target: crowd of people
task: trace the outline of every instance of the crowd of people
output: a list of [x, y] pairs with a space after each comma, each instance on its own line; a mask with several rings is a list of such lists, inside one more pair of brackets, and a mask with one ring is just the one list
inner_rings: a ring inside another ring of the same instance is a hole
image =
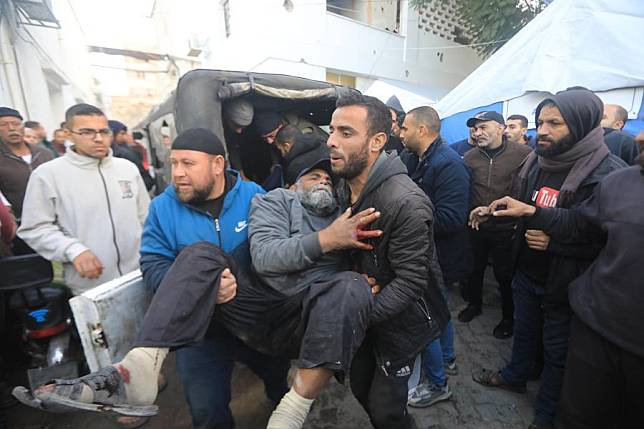
[[[644, 160], [636, 139], [622, 131], [628, 115], [621, 106], [607, 105], [585, 88], [570, 88], [542, 101], [535, 109], [535, 135], [529, 137], [527, 117], [483, 110], [465, 121], [470, 137], [450, 145], [441, 136], [441, 118], [431, 106], [405, 111], [395, 96], [384, 102], [357, 93], [339, 98], [327, 132], [293, 113], [258, 110], [241, 98], [224, 103], [222, 115], [225, 142], [203, 127], [182, 131], [171, 143], [172, 184], [150, 201], [151, 180], [144, 147], [134, 142], [126, 126], [90, 104], [72, 105], [51, 144], [39, 122], [27, 121], [15, 109], [0, 107], [0, 217], [4, 256], [33, 252], [64, 265], [64, 280], [75, 295], [140, 267], [145, 285], [155, 293], [135, 345], [120, 362], [74, 380], [57, 380], [32, 391], [18, 386], [13, 393], [22, 403], [48, 411], [112, 411], [128, 417], [120, 423], [136, 426], [155, 413], [162, 363], [171, 350], [176, 354], [177, 368], [195, 428], [231, 428], [235, 424], [229, 408], [233, 362], [243, 362], [264, 381], [268, 398], [276, 405], [267, 428], [302, 428], [312, 404], [333, 377], [348, 384], [375, 428], [415, 428], [407, 406], [425, 408], [452, 397], [447, 377], [459, 373], [454, 324], [448, 310], [448, 288], [457, 287], [467, 303], [456, 318], [466, 324], [482, 314], [484, 273], [490, 264], [501, 296], [501, 313], [490, 337], [512, 340], [512, 354], [503, 368], [479, 368], [471, 377], [483, 386], [523, 393], [528, 380], [541, 379], [530, 429], [633, 428], [644, 424], [639, 385], [644, 377], [644, 344], [639, 310], [644, 303], [638, 269], [644, 261], [639, 245], [644, 237]], [[417, 355], [422, 359], [423, 382], [409, 385]], [[263, 172], [252, 168], [257, 147], [268, 163]], [[291, 387], [286, 382], [292, 358], [296, 367]]]

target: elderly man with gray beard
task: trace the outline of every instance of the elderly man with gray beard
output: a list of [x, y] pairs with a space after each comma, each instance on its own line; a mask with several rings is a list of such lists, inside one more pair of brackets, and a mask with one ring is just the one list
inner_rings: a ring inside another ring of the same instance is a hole
[[[330, 160], [326, 146], [319, 146], [292, 159], [286, 173], [296, 183], [289, 189], [276, 189], [267, 194], [254, 194], [248, 219], [250, 251], [254, 273], [246, 272], [237, 261], [213, 244], [203, 241], [184, 247], [161, 282], [145, 318], [136, 345], [120, 362], [76, 380], [57, 380], [32, 392], [20, 387], [13, 393], [26, 405], [50, 411], [115, 411], [123, 415], [144, 416], [156, 414], [156, 377], [169, 349], [193, 344], [202, 340], [219, 327], [223, 327], [252, 348], [271, 355], [297, 359], [297, 370], [292, 387], [273, 413], [267, 427], [285, 429], [301, 427], [313, 401], [334, 374], [341, 379], [348, 374], [353, 357], [362, 342], [369, 323], [374, 294], [379, 289], [372, 279], [350, 271], [344, 249], [371, 249], [361, 240], [380, 236], [381, 231], [362, 229], [378, 218], [379, 213], [370, 208], [351, 216], [350, 209], [341, 214], [333, 194]], [[218, 304], [216, 299], [219, 289], [235, 287], [234, 299]]]
[[[341, 214], [332, 192], [331, 166], [327, 146], [317, 146], [290, 161], [286, 173], [288, 183], [294, 183], [289, 190], [277, 189], [254, 198], [249, 217], [249, 236], [253, 266], [261, 279], [271, 288], [290, 298], [276, 313], [292, 310], [299, 316], [291, 319], [298, 326], [292, 326], [288, 323], [275, 323], [270, 331], [273, 342], [293, 343], [299, 350], [298, 370], [292, 387], [274, 411], [268, 424], [267, 429], [301, 428], [313, 401], [334, 374], [338, 374], [342, 380], [348, 372], [350, 364], [365, 334], [373, 301], [369, 292], [376, 293], [379, 287], [369, 283], [359, 274], [349, 271], [348, 259], [342, 250], [351, 248], [370, 249], [370, 245], [360, 242], [360, 238], [377, 237], [381, 231], [362, 231], [362, 227], [380, 215], [371, 208], [350, 218], [350, 209]], [[352, 218], [354, 227], [347, 224]], [[301, 329], [307, 330], [302, 338]]]

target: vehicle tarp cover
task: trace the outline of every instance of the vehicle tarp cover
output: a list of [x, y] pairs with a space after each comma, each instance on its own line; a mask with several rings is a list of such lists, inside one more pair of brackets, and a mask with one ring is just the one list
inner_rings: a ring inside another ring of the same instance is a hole
[[222, 103], [230, 99], [240, 97], [248, 98], [253, 104], [256, 110], [267, 109], [282, 111], [294, 111], [316, 124], [325, 125], [329, 123], [336, 101], [339, 96], [351, 93], [356, 90], [324, 82], [284, 75], [229, 71], [207, 70], [190, 71], [180, 79], [175, 95], [175, 123], [177, 132], [196, 127], [209, 128], [223, 140], [223, 130], [221, 120]]

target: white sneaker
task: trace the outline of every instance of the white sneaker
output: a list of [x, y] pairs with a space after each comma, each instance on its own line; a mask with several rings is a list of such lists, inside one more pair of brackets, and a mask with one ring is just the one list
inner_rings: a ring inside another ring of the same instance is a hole
[[430, 386], [426, 383], [422, 383], [415, 388], [411, 390], [408, 396], [408, 405], [412, 407], [421, 408], [428, 407], [438, 402], [447, 400], [451, 397], [452, 393], [447, 384], [443, 387], [436, 387]]

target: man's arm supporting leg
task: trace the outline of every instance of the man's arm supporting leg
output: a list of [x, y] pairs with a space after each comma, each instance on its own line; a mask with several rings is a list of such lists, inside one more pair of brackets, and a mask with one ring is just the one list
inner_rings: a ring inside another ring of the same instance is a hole
[[43, 409], [56, 409], [60, 411], [109, 411], [118, 409], [120, 414], [137, 416], [157, 414], [156, 407], [149, 407], [157, 397], [157, 376], [170, 348], [183, 346], [203, 340], [210, 326], [218, 299], [219, 283], [225, 269], [231, 265], [230, 257], [210, 243], [200, 242], [186, 248], [181, 252], [161, 283], [146, 314], [135, 347], [120, 362], [78, 379], [70, 380], [58, 380], [54, 383], [43, 386], [32, 393], [21, 387], [14, 393], [24, 404]]

